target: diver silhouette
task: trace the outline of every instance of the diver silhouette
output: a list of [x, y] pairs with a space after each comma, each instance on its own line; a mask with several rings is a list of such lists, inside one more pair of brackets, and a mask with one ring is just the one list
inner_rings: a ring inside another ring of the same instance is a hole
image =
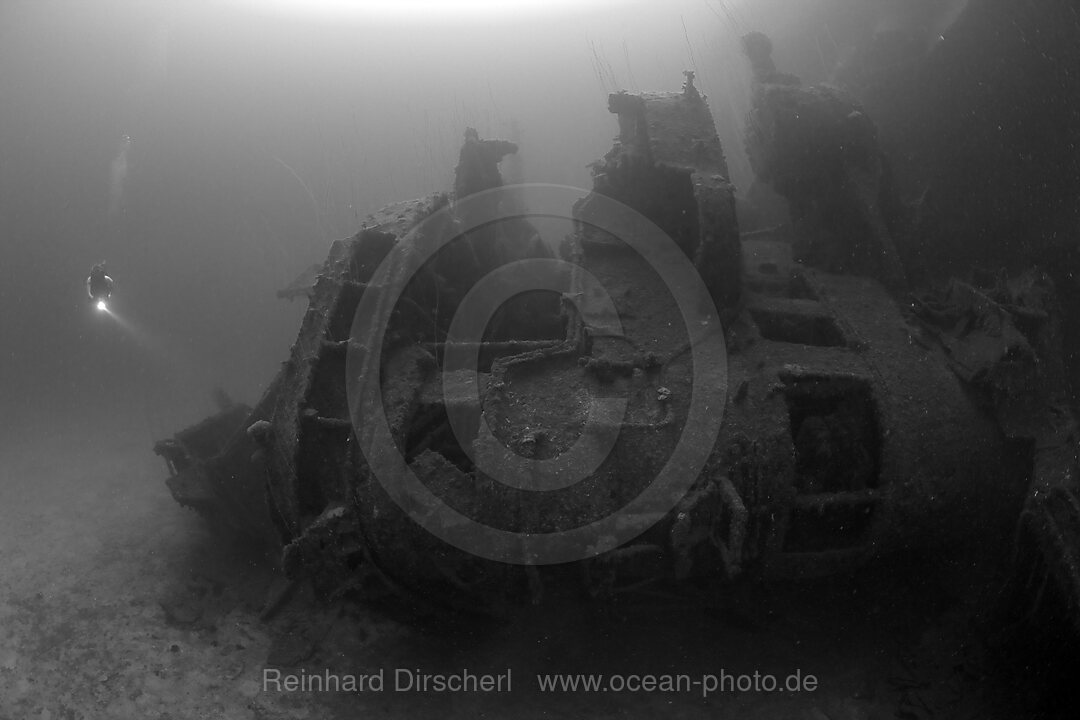
[[89, 296], [100, 308], [104, 309], [104, 304], [110, 299], [114, 283], [111, 277], [106, 274], [105, 262], [94, 265], [86, 281], [87, 292]]

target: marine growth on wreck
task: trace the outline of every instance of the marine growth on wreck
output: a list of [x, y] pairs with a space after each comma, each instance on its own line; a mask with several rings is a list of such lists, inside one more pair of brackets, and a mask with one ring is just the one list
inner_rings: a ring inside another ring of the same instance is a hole
[[[979, 532], [1008, 532], [1027, 493], [1020, 541], [1066, 593], [1079, 587], [1060, 512], [1069, 512], [1075, 439], [1073, 420], [1061, 400], [1061, 355], [1052, 282], [1036, 273], [917, 290], [908, 284], [895, 239], [904, 231], [882, 211], [890, 202], [874, 123], [856, 101], [829, 87], [807, 87], [774, 69], [769, 38], [757, 33], [743, 38], [755, 81], [749, 151], [759, 178], [788, 201], [792, 223], [740, 232], [735, 194], [709, 107], [688, 71], [681, 91], [609, 96], [619, 132], [612, 150], [593, 166], [593, 192], [560, 208], [574, 226], [556, 250], [545, 244], [524, 210], [543, 188], [503, 188], [498, 163], [518, 146], [466, 130], [453, 192], [391, 206], [366, 220], [356, 236], [337, 242], [305, 293], [309, 306], [290, 357], [255, 408], [232, 407], [156, 447], [174, 472], [168, 483], [176, 499], [222, 523], [280, 542], [285, 573], [311, 579], [327, 598], [353, 591], [398, 593], [419, 606], [448, 605], [473, 611], [579, 595], [601, 599], [647, 582], [675, 588], [705, 578], [719, 589], [742, 575], [795, 580], [844, 573], [899, 551], [933, 547], [949, 562], [950, 549], [977, 543]], [[510, 294], [475, 339], [460, 341], [451, 324], [483, 278], [497, 269], [557, 259], [572, 267], [549, 289]], [[658, 264], [634, 242], [671, 243], [700, 278], [709, 306], [694, 325]], [[705, 451], [670, 508], [636, 505], [686, 437]], [[522, 458], [571, 474], [582, 443], [602, 452], [599, 464], [570, 482], [522, 487], [495, 477]], [[458, 514], [424, 518], [436, 510], [390, 486], [372, 455], [378, 445], [400, 457], [427, 491]], [[549, 551], [535, 539], [585, 528], [591, 535], [583, 550]], [[479, 550], [449, 526], [461, 518], [499, 533]], [[357, 413], [365, 395], [377, 391], [383, 418]], [[620, 398], [622, 413], [596, 418], [598, 400]], [[694, 394], [713, 393], [708, 415], [694, 414]], [[601, 521], [614, 514], [633, 531], [620, 535]], [[624, 225], [611, 227], [608, 204], [625, 209]]]
[[704, 718], [723, 720], [1074, 720], [1080, 699], [1080, 8], [1075, 0], [96, 0], [0, 3], [0, 720], [262, 720], [388, 718]]

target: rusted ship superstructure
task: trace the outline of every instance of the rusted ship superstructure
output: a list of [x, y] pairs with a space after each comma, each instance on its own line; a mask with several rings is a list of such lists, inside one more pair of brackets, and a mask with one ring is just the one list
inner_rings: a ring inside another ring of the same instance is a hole
[[[734, 191], [708, 107], [689, 74], [681, 92], [610, 96], [620, 127], [615, 146], [594, 168], [594, 190], [562, 209], [574, 228], [558, 249], [558, 259], [575, 267], [561, 291], [533, 291], [513, 298], [468, 350], [476, 365], [464, 366], [450, 326], [471, 288], [487, 274], [514, 261], [555, 259], [535, 228], [521, 216], [473, 228], [469, 212], [510, 217], [491, 171], [509, 146], [487, 146], [473, 133], [467, 137], [462, 166], [485, 168], [479, 187], [459, 182], [458, 192], [394, 205], [371, 217], [354, 237], [335, 243], [310, 290], [307, 311], [291, 355], [254, 409], [234, 408], [157, 446], [173, 472], [168, 485], [178, 501], [282, 545], [285, 572], [310, 577], [326, 595], [384, 586], [424, 603], [479, 609], [572, 593], [603, 596], [650, 582], [676, 586], [689, 578], [725, 581], [746, 573], [787, 580], [850, 571], [883, 554], [972, 543], [984, 532], [1009, 532], [1027, 488], [1031, 469], [955, 368], [950, 352], [901, 299], [895, 252], [872, 216], [874, 272], [799, 255], [808, 243], [784, 227], [739, 232]], [[403, 507], [377, 476], [364, 450], [370, 440], [366, 417], [357, 417], [349, 383], [377, 386], [394, 450], [430, 493], [480, 525], [523, 536], [550, 535], [589, 526], [615, 514], [634, 525], [633, 509], [686, 436], [705, 454], [672, 507], [658, 519], [646, 513], [632, 538], [616, 543], [600, 532], [591, 557], [556, 563], [470, 551], [433, 533], [418, 518], [430, 509]], [[672, 243], [700, 279], [709, 301], [688, 316], [668, 278], [629, 237], [597, 220], [611, 203], [628, 208]], [[604, 448], [603, 460], [577, 483], [539, 493], [510, 486], [482, 470], [524, 459], [555, 462], [582, 444]], [[417, 233], [447, 233], [455, 238], [409, 276], [386, 271], [386, 259], [425, 242]], [[365, 298], [377, 308], [383, 297], [395, 297], [377, 338], [356, 336], [356, 318]], [[612, 421], [595, 410], [602, 399], [621, 401], [622, 416]], [[719, 399], [703, 416], [692, 404], [700, 392]], [[594, 299], [597, 280], [611, 302]]]

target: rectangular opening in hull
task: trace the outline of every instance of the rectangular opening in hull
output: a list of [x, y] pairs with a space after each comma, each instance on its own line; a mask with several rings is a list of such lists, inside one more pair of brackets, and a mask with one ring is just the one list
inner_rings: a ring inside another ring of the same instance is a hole
[[880, 434], [876, 409], [869, 386], [864, 381], [847, 378], [817, 378], [796, 381], [788, 386], [785, 391], [795, 455], [795, 488], [801, 494], [854, 492], [878, 487], [880, 468]]
[[783, 546], [784, 552], [819, 552], [852, 548], [863, 543], [873, 516], [873, 506], [869, 501], [864, 503], [838, 503], [815, 507], [798, 507], [792, 510]]
[[836, 322], [830, 316], [805, 314], [794, 312], [785, 312], [772, 309], [751, 308], [750, 313], [761, 334], [766, 340], [805, 345], [829, 347], [837, 347], [846, 345], [846, 339]]

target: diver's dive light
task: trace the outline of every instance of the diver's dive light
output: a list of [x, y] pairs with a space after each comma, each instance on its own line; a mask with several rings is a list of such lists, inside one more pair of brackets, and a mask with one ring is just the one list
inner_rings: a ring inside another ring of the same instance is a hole
[[95, 265], [86, 280], [86, 287], [88, 295], [95, 304], [98, 311], [107, 312], [108, 308], [107, 302], [111, 296], [113, 285], [113, 279], [107, 275], [105, 271], [104, 263], [100, 263]]

